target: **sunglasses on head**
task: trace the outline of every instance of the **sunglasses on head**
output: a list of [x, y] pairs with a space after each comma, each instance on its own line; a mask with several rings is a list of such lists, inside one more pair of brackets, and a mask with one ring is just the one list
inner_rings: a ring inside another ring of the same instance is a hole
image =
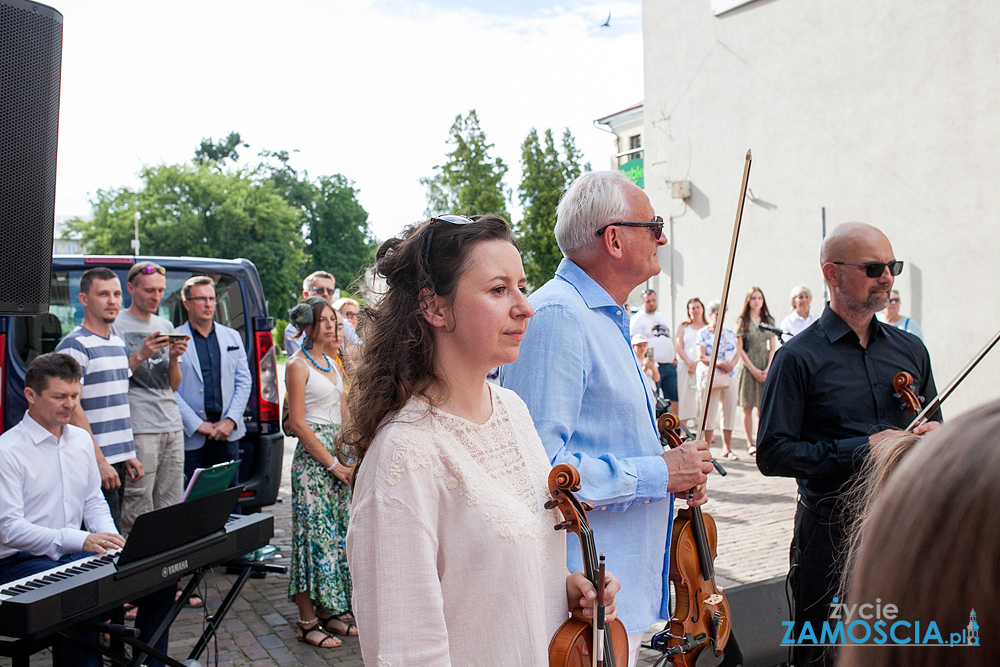
[[904, 261], [895, 260], [887, 263], [875, 262], [862, 263], [830, 262], [836, 265], [841, 265], [861, 267], [865, 269], [866, 276], [870, 278], [877, 278], [881, 276], [888, 267], [891, 276], [898, 276], [902, 272]]
[[612, 226], [648, 228], [654, 230], [654, 238], [658, 240], [663, 233], [664, 222], [661, 216], [656, 216], [652, 222], [633, 222], [627, 221], [610, 223], [599, 229], [595, 232], [595, 236], [599, 236], [603, 235], [607, 228]]
[[429, 255], [435, 228], [441, 223], [458, 226], [470, 224], [476, 221], [466, 216], [450, 214], [430, 218], [428, 226], [429, 230], [425, 242], [423, 250], [423, 260], [425, 266], [430, 273]]
[[164, 268], [157, 265], [149, 264], [130, 271], [129, 275], [130, 279], [136, 275], [151, 275], [155, 273], [158, 273], [165, 276], [166, 272]]

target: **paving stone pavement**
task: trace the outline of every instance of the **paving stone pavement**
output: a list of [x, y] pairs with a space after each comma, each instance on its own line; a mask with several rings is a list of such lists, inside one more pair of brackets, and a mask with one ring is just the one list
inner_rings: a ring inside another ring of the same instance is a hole
[[[763, 477], [757, 469], [753, 458], [747, 456], [745, 442], [737, 431], [734, 435], [734, 449], [741, 458], [737, 461], [719, 459], [729, 474], [725, 477], [712, 474], [709, 484], [709, 503], [704, 508], [716, 519], [718, 530], [717, 582], [724, 587], [772, 578], [785, 574], [794, 513], [795, 483], [792, 479]], [[220, 667], [269, 667], [279, 665], [331, 665], [351, 667], [364, 665], [357, 638], [342, 637], [343, 646], [333, 649], [319, 649], [296, 640], [293, 624], [297, 618], [297, 609], [287, 598], [287, 575], [269, 575], [263, 579], [250, 579], [220, 628], [218, 639], [200, 658], [201, 665], [216, 664]], [[288, 555], [290, 548], [290, 469], [294, 440], [286, 439], [280, 502], [266, 510], [275, 516], [275, 535], [272, 542]], [[170, 629], [170, 655], [184, 659], [201, 634], [204, 610], [185, 609]], [[217, 568], [209, 578], [208, 610], [215, 609], [234, 578]], [[639, 663], [643, 667], [652, 667], [661, 656], [658, 652], [643, 649]], [[52, 665], [45, 651], [34, 658], [31, 665]], [[0, 667], [9, 667], [10, 659], [0, 658]], [[287, 560], [287, 557], [269, 561], [279, 564]], [[716, 446], [714, 454], [721, 457], [721, 450]]]

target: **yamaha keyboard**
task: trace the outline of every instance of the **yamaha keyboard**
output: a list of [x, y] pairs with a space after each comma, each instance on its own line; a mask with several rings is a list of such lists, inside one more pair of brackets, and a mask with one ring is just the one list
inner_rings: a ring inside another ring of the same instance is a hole
[[266, 545], [273, 535], [273, 515], [254, 514], [246, 516], [232, 515], [227, 521], [224, 529], [155, 555], [118, 567], [119, 553], [95, 556], [59, 566], [25, 578], [0, 585], [0, 635], [17, 638], [37, 638], [92, 618], [123, 604], [169, 585], [194, 570], [233, 559]]

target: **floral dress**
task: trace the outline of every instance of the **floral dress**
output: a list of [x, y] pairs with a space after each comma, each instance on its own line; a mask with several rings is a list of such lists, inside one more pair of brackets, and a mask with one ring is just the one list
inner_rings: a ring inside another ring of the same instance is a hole
[[[334, 613], [350, 610], [352, 586], [347, 560], [345, 543], [348, 527], [351, 497], [349, 488], [334, 477], [307, 452], [300, 441], [296, 446], [291, 467], [292, 489], [292, 552], [288, 594], [290, 599], [300, 592], [307, 592], [316, 605]], [[340, 403], [344, 387], [342, 377], [335, 383], [310, 366], [305, 392], [306, 421], [328, 452], [335, 456], [334, 443], [340, 428]]]

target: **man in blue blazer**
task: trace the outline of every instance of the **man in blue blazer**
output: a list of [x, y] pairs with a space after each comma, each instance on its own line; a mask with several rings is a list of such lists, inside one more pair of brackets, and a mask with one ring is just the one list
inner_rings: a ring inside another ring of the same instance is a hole
[[175, 394], [183, 422], [185, 446], [185, 475], [189, 480], [194, 470], [238, 458], [238, 443], [246, 431], [243, 415], [251, 393], [252, 381], [244, 345], [239, 332], [214, 321], [216, 294], [212, 277], [196, 276], [187, 280], [182, 287], [182, 303], [188, 315], [188, 322], [177, 328], [176, 333], [191, 335], [191, 343], [178, 361], [182, 370], [182, 380]]

